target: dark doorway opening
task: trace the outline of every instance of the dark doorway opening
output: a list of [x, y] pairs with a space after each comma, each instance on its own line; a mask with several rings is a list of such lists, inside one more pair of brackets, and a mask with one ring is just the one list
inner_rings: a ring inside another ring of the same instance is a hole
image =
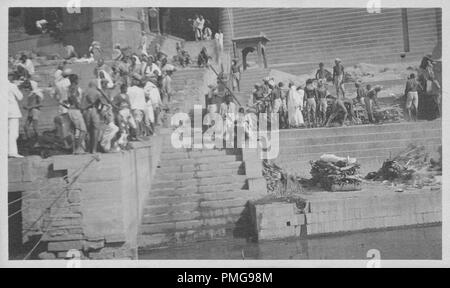
[[196, 39], [195, 38], [192, 26], [192, 21], [195, 17], [195, 15], [202, 15], [206, 19], [205, 23], [205, 27], [208, 27], [212, 30], [213, 34], [217, 32], [219, 28], [219, 20], [220, 8], [160, 8], [160, 20], [161, 32], [164, 34], [169, 34], [178, 37], [182, 38], [188, 41], [192, 41]]
[[55, 26], [61, 21], [63, 12], [62, 8], [51, 7], [49, 8], [24, 8], [24, 25], [26, 33], [30, 35], [34, 35], [41, 34], [41, 32], [36, 25], [36, 21], [46, 19], [48, 22], [49, 29], [51, 29], [51, 26]]

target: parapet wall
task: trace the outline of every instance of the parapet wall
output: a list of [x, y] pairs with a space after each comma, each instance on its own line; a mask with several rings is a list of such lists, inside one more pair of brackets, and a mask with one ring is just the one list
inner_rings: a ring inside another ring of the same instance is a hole
[[[137, 143], [132, 150], [111, 154], [55, 156], [47, 159], [37, 157], [9, 160], [9, 191], [10, 201], [23, 197], [9, 214], [21, 209], [23, 239], [24, 243], [33, 238], [42, 236], [43, 245], [38, 253], [41, 259], [65, 258], [68, 251], [76, 250], [89, 259], [133, 259], [137, 257], [137, 231], [146, 197], [151, 187], [153, 171], [156, 167], [160, 145], [158, 137], [154, 137], [149, 143]], [[71, 187], [64, 189], [77, 176], [77, 171], [91, 161], [94, 157], [98, 157], [81, 174]], [[69, 176], [66, 182], [64, 178], [65, 174]]]

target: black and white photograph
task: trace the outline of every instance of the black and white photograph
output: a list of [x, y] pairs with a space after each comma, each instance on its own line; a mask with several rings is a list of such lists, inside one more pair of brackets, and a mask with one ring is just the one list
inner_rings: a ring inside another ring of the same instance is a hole
[[[5, 18], [1, 26], [4, 81], [1, 110], [3, 116], [2, 169], [1, 233], [5, 240], [4, 266], [18, 266], [30, 262], [63, 267], [100, 267], [107, 260], [122, 266], [129, 262], [168, 266], [180, 260], [191, 260], [191, 266], [221, 267], [233, 262], [235, 267], [277, 266], [322, 262], [325, 267], [330, 260], [353, 260], [360, 268], [383, 267], [384, 261], [402, 261], [406, 267], [428, 261], [446, 267], [445, 235], [443, 187], [443, 134], [446, 80], [442, 77], [446, 34], [444, 1], [382, 1], [378, 0], [330, 1], [272, 3], [252, 1], [247, 3], [151, 1], [133, 2], [62, 1], [21, 1], [2, 4]], [[262, 275], [262, 281], [271, 279], [272, 275]]]

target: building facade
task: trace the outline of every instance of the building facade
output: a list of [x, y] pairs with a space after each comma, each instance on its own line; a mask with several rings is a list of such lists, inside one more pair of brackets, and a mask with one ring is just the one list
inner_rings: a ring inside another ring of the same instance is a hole
[[387, 8], [375, 13], [369, 13], [366, 9], [356, 8], [199, 8], [81, 8], [80, 13], [70, 13], [64, 8], [11, 8], [10, 13], [10, 50], [18, 50], [18, 39], [22, 41], [25, 35], [29, 35], [33, 30], [35, 21], [49, 14], [49, 10], [56, 9], [64, 28], [63, 44], [74, 46], [80, 55], [85, 55], [92, 40], [100, 41], [107, 56], [112, 50], [113, 46], [117, 43], [137, 49], [140, 43], [142, 30], [152, 36], [159, 35], [174, 35], [189, 41], [193, 36], [190, 22], [196, 14], [204, 15], [213, 32], [223, 31], [225, 51], [232, 53], [232, 39], [241, 37], [263, 35], [270, 39], [265, 48], [269, 66], [296, 74], [312, 69], [320, 62], [331, 64], [337, 56], [349, 65], [361, 62], [372, 63], [380, 63], [419, 58], [425, 54], [433, 54], [437, 59], [441, 57], [442, 12], [440, 8]]

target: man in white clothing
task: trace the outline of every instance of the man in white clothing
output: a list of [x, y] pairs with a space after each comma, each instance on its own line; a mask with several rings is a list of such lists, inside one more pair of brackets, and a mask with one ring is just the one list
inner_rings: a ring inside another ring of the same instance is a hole
[[237, 111], [236, 104], [231, 101], [232, 96], [230, 94], [226, 94], [225, 97], [225, 102], [220, 105], [220, 110], [219, 114], [222, 116], [223, 120], [224, 130], [226, 142], [231, 144], [234, 139], [234, 126], [237, 114]]
[[144, 123], [144, 114], [147, 107], [147, 103], [146, 102], [144, 89], [140, 87], [142, 78], [139, 74], [135, 73], [132, 80], [132, 86], [127, 89], [127, 94], [129, 97], [130, 103], [130, 107], [137, 126], [137, 136], [142, 136], [145, 130]]
[[30, 75], [34, 75], [35, 74], [35, 70], [34, 65], [31, 59], [29, 59], [27, 55], [23, 54], [20, 58], [19, 63], [16, 65], [21, 66], [27, 70]]
[[292, 81], [289, 85], [288, 99], [287, 103], [288, 107], [288, 111], [289, 127], [299, 127], [304, 125], [304, 121], [302, 113], [304, 98], [304, 91], [301, 86], [299, 90]]
[[16, 85], [11, 82], [13, 75], [10, 75], [8, 90], [8, 141], [9, 139], [8, 146], [8, 157], [18, 158], [22, 158], [24, 156], [18, 155], [17, 140], [19, 136], [19, 120], [22, 116], [19, 106], [18, 101], [21, 101], [23, 99], [23, 95], [20, 91]]
[[154, 121], [155, 125], [156, 125], [160, 124], [158, 119], [161, 109], [162, 103], [160, 94], [159, 90], [156, 85], [152, 82], [148, 81], [145, 86], [144, 89], [145, 95], [147, 99], [151, 102], [153, 109], [154, 117]]

